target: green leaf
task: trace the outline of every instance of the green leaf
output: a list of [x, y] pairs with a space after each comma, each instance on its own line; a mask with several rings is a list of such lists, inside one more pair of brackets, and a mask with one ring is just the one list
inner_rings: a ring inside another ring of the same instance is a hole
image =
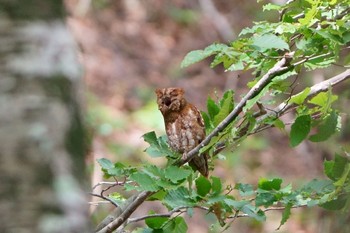
[[246, 204], [248, 205], [244, 205], [241, 210], [242, 210], [242, 212], [255, 219], [258, 221], [263, 222], [261, 221], [266, 221], [266, 217], [264, 212], [261, 210], [255, 207], [250, 204]]
[[109, 160], [104, 158], [100, 158], [102, 159], [97, 159], [98, 164], [99, 163], [101, 167], [105, 177], [108, 178], [112, 176], [120, 176], [125, 175], [127, 171], [130, 171], [134, 169], [132, 168], [126, 168], [125, 165], [119, 162], [114, 164]]
[[147, 200], [152, 201], [159, 200], [163, 200], [167, 193], [165, 191], [161, 190], [159, 190], [159, 191], [151, 195]]
[[105, 158], [100, 158], [102, 159], [97, 159], [97, 162], [100, 164], [101, 168], [107, 170], [114, 167], [114, 164], [109, 160]]
[[290, 203], [288, 203], [285, 207], [284, 211], [283, 209], [282, 217], [279, 227], [276, 229], [279, 230], [281, 226], [285, 224], [289, 218], [291, 214], [291, 209], [293, 205]]
[[332, 94], [332, 92], [330, 88], [329, 91], [325, 92], [321, 92], [314, 97], [309, 101], [308, 102], [315, 105], [320, 106], [323, 113], [327, 113], [331, 107], [332, 103], [338, 99], [338, 96]]
[[220, 107], [216, 104], [214, 100], [209, 97], [208, 96], [207, 104], [207, 108], [210, 119], [214, 119], [215, 116], [219, 113], [220, 109]]
[[256, 206], [263, 206], [267, 207], [272, 205], [275, 201], [277, 201], [274, 194], [270, 193], [265, 193], [265, 192], [263, 193], [258, 193], [255, 199], [255, 202]]
[[139, 185], [138, 190], [141, 191], [150, 191], [155, 192], [153, 191], [158, 191], [159, 189], [158, 185], [157, 185], [155, 180], [145, 173], [138, 172], [133, 174], [129, 177], [130, 179], [131, 180], [137, 182]]
[[255, 193], [254, 190], [253, 186], [250, 184], [245, 184], [239, 183], [235, 185], [235, 189], [239, 190], [239, 192], [242, 197], [249, 196], [253, 195]]
[[[161, 229], [164, 224], [164, 223], [168, 221], [168, 218], [166, 217], [153, 217], [151, 218], [146, 218], [145, 221], [146, 225], [152, 229]], [[155, 214], [155, 212], [150, 210], [149, 215]]]
[[346, 166], [349, 162], [349, 159], [338, 154], [335, 154], [334, 163], [332, 169], [332, 175], [334, 178], [334, 180], [336, 180], [340, 179], [344, 172]]
[[253, 41], [252, 46], [257, 47], [259, 51], [263, 52], [269, 49], [289, 50], [289, 46], [284, 40], [277, 36], [273, 34], [265, 34], [265, 35], [253, 37]]
[[308, 61], [304, 63], [304, 65], [310, 72], [310, 70], [314, 70], [318, 68], [324, 68], [328, 67], [336, 62], [335, 57], [320, 57], [313, 59], [309, 59]]
[[183, 60], [181, 64], [181, 68], [183, 68], [187, 67], [204, 59], [210, 56], [228, 49], [229, 48], [227, 45], [223, 44], [213, 44], [203, 49], [205, 50], [195, 50], [188, 53]]
[[292, 125], [291, 127], [290, 138], [290, 144], [293, 148], [294, 147], [300, 144], [308, 135], [310, 131], [311, 127], [311, 116], [309, 115], [302, 115], [298, 117], [297, 117], [295, 121]]
[[192, 207], [196, 205], [196, 201], [195, 203], [189, 196], [189, 192], [185, 187], [181, 186], [174, 190], [169, 190], [167, 194], [163, 200], [163, 203], [172, 208], [173, 209], [177, 207]]
[[334, 191], [334, 186], [332, 181], [330, 180], [320, 180], [314, 179], [305, 185], [302, 189], [303, 191], [308, 192], [313, 192], [318, 194], [322, 194], [329, 193], [333, 191]]
[[239, 201], [228, 198], [225, 198], [224, 201], [225, 203], [236, 210], [242, 210], [244, 206], [249, 205], [250, 205], [250, 202], [246, 200], [243, 200]]
[[210, 177], [210, 178], [212, 182], [211, 187], [213, 194], [213, 195], [217, 195], [221, 193], [222, 191], [222, 184], [220, 178], [213, 176]]
[[197, 188], [197, 192], [200, 196], [205, 197], [209, 192], [211, 188], [211, 182], [210, 184], [209, 180], [202, 176], [199, 177], [199, 178], [195, 180], [196, 188]]
[[333, 168], [335, 163], [334, 161], [326, 161], [325, 159], [324, 164], [324, 172], [327, 176], [329, 178], [333, 180], [335, 180]]
[[191, 171], [186, 169], [175, 166], [170, 166], [166, 168], [164, 172], [166, 178], [170, 180], [174, 183], [178, 182], [179, 180], [183, 180], [187, 178], [191, 173]]
[[282, 179], [278, 178], [272, 179], [269, 180], [265, 178], [261, 178], [258, 183], [258, 188], [259, 188], [263, 190], [280, 190], [282, 182]]
[[233, 92], [234, 91], [230, 90], [226, 92], [225, 93], [221, 101], [220, 102], [220, 110], [215, 116], [213, 122], [214, 122], [214, 126], [217, 126], [221, 121], [225, 119], [225, 118], [232, 110], [234, 105], [233, 100]]
[[337, 199], [326, 202], [319, 205], [321, 207], [328, 210], [339, 210], [343, 209], [346, 204], [346, 203], [348, 199], [348, 195], [340, 195]]
[[126, 199], [119, 193], [118, 192], [115, 192], [111, 193], [107, 196], [110, 198], [118, 205], [121, 206], [124, 204]]
[[318, 128], [318, 132], [315, 134], [310, 136], [309, 139], [310, 141], [314, 142], [318, 142], [325, 141], [337, 131], [338, 119], [339, 119], [338, 114], [334, 111], [333, 110], [330, 114]]
[[269, 3], [263, 6], [263, 11], [276, 10], [277, 10], [277, 11], [281, 9], [281, 6], [279, 5]]
[[290, 98], [289, 103], [294, 103], [298, 105], [299, 105], [303, 104], [311, 89], [312, 88], [308, 87], [306, 88], [301, 92], [291, 97], [291, 100]]
[[303, 26], [307, 26], [307, 27], [312, 25], [313, 23], [317, 21], [317, 19], [315, 19], [316, 14], [317, 16], [318, 10], [318, 5], [319, 5], [321, 1], [319, 0], [311, 0], [307, 1], [311, 4], [311, 8], [309, 9], [307, 9], [306, 7], [305, 12], [306, 10], [305, 17], [298, 20], [302, 25]]
[[176, 154], [170, 149], [167, 143], [167, 138], [165, 135], [158, 138], [157, 137], [154, 131], [146, 133], [142, 136], [144, 139], [144, 141], [150, 144], [150, 148], [149, 146], [145, 151], [152, 157], [159, 157], [168, 156], [172, 158], [176, 158]]
[[179, 233], [186, 233], [188, 229], [187, 225], [185, 221], [182, 217], [176, 217], [172, 219], [164, 225], [163, 230], [164, 233], [170, 233], [174, 232]]
[[263, 96], [268, 92], [270, 87], [273, 83], [274, 82], [271, 82], [266, 86], [255, 96], [251, 99], [250, 99], [245, 103], [247, 104], [243, 107], [243, 111], [245, 112], [253, 107], [261, 98]]

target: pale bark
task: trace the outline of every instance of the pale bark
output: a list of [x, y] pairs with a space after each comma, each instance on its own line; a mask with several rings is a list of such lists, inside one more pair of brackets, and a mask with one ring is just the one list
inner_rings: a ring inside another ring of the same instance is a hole
[[79, 109], [78, 90], [80, 80], [80, 67], [76, 59], [76, 46], [64, 23], [63, 16], [63, 2], [56, 0], [42, 0], [20, 1], [14, 0], [2, 2], [2, 11], [0, 15], [0, 193], [0, 232], [12, 233], [41, 232], [59, 233], [76, 232], [90, 232], [87, 201], [83, 187], [85, 182], [84, 171], [84, 158], [86, 151], [85, 137]]

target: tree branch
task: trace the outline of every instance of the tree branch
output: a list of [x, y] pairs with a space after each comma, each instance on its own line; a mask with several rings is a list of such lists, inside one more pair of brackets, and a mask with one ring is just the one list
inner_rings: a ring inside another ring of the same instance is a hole
[[[207, 136], [203, 142], [184, 156], [178, 163], [178, 165], [182, 165], [198, 154], [200, 149], [208, 144], [210, 140], [229, 125], [242, 111], [248, 100], [253, 98], [276, 76], [285, 73], [294, 67], [289, 64], [292, 55], [288, 55], [283, 58], [270, 70], [262, 77], [259, 81], [236, 106], [234, 110]], [[130, 216], [153, 192], [143, 191], [128, 199], [127, 204], [119, 211], [120, 214], [114, 219], [113, 219], [100, 230], [96, 233], [108, 233], [112, 232], [123, 224]], [[310, 98], [321, 92], [326, 91], [331, 87], [336, 85], [350, 78], [350, 68], [342, 73], [334, 77], [312, 86], [308, 98]], [[273, 116], [279, 116], [295, 106], [296, 104], [282, 103], [271, 112], [259, 118], [259, 122], [262, 122], [265, 118]], [[144, 216], [139, 218], [129, 219], [128, 223], [129, 223], [145, 219], [148, 216]], [[169, 216], [169, 214], [173, 214], [178, 211], [176, 209], [166, 214], [160, 215], [158, 216]], [[247, 217], [244, 215], [239, 215], [236, 217]], [[265, 211], [276, 210], [271, 208]]]
[[[331, 78], [316, 84], [312, 86], [308, 95], [305, 99], [309, 99], [321, 92], [325, 92], [325, 91], [329, 90], [329, 88], [334, 86], [350, 78], [350, 69], [347, 69], [342, 73], [335, 76]], [[296, 104], [292, 103], [288, 103], [288, 101], [283, 103], [282, 103], [277, 107], [274, 109], [269, 113], [259, 118], [257, 124], [261, 123], [264, 120], [269, 117], [279, 117], [292, 108], [297, 106]], [[301, 92], [291, 97], [292, 98], [300, 94], [301, 94]]]
[[[119, 212], [120, 212], [119, 216], [118, 216], [100, 230], [97, 231], [97, 233], [111, 233], [123, 224], [130, 216], [149, 196], [153, 194], [153, 192], [147, 191], [143, 191], [128, 199], [126, 204], [124, 208], [121, 207]], [[100, 228], [102, 227], [97, 227]]]
[[238, 115], [242, 112], [244, 106], [246, 105], [247, 101], [253, 98], [261, 92], [270, 82], [275, 76], [285, 73], [294, 67], [289, 64], [295, 52], [291, 52], [293, 53], [286, 54], [280, 61], [275, 64], [275, 66], [268, 71], [250, 90], [235, 107], [231, 113], [207, 136], [203, 141], [188, 153], [183, 155], [182, 159], [177, 162], [177, 165], [181, 166], [182, 165], [189, 161], [195, 156], [199, 153], [200, 149], [209, 144], [212, 138], [216, 136], [223, 130], [233, 121], [235, 120]]

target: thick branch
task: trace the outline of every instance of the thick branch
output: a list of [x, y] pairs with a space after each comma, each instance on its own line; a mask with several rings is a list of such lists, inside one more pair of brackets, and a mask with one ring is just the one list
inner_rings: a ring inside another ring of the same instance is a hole
[[182, 165], [189, 161], [198, 154], [200, 149], [209, 144], [212, 138], [216, 136], [223, 130], [233, 121], [235, 120], [238, 115], [242, 112], [244, 106], [246, 105], [247, 101], [253, 98], [261, 92], [270, 82], [275, 76], [285, 73], [290, 70], [294, 66], [290, 66], [289, 62], [290, 62], [294, 53], [289, 53], [284, 56], [280, 61], [276, 63], [274, 67], [269, 70], [250, 90], [245, 96], [236, 106], [232, 112], [208, 135], [202, 142], [188, 153], [183, 156], [181, 160], [176, 165]]
[[122, 211], [121, 209], [121, 214], [115, 219], [107, 225], [97, 232], [98, 233], [111, 233], [124, 223], [130, 216], [149, 196], [153, 194], [153, 192], [147, 191], [143, 191], [128, 200], [128, 202], [126, 206]]

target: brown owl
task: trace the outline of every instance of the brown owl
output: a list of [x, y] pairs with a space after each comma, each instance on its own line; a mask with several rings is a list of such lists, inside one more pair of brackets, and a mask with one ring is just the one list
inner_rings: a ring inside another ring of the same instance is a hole
[[[202, 117], [198, 109], [184, 98], [184, 90], [181, 88], [164, 88], [162, 89], [157, 89], [155, 92], [157, 96], [157, 101], [158, 107], [162, 114], [164, 119], [166, 132], [170, 147], [177, 152], [182, 153], [186, 153], [197, 146], [205, 137], [205, 129]], [[198, 170], [203, 176], [207, 177], [209, 172], [208, 170], [207, 155], [203, 154], [200, 156], [196, 156], [189, 162], [190, 166]]]

